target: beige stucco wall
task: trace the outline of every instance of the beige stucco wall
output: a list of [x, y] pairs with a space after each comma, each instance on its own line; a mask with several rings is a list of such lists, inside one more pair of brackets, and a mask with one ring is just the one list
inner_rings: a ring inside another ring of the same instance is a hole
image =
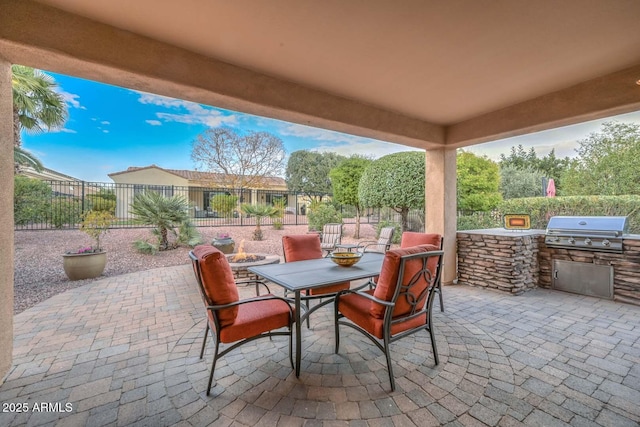
[[11, 64], [0, 56], [0, 117], [4, 118], [0, 122], [0, 184], [0, 239], [0, 383], [2, 383], [12, 364], [13, 335], [14, 269], [13, 192], [13, 175], [14, 171], [13, 156], [13, 133], [12, 112]]
[[110, 177], [115, 183], [132, 184], [166, 185], [185, 186], [189, 185], [188, 180], [173, 174], [171, 174], [161, 170], [153, 168], [148, 168], [130, 172], [111, 175]]
[[429, 233], [437, 233], [443, 235], [443, 245], [445, 253], [442, 280], [444, 284], [452, 284], [457, 277], [456, 238], [457, 221], [456, 216], [456, 149], [438, 149], [426, 151], [426, 164], [425, 202], [425, 231]]
[[120, 187], [116, 187], [116, 216], [119, 218], [127, 218], [129, 215], [129, 207], [133, 200], [135, 194], [133, 185], [138, 184], [149, 185], [172, 186], [180, 187], [172, 194], [184, 196], [189, 201], [188, 180], [173, 174], [154, 168], [150, 168], [109, 176], [116, 184], [132, 184], [124, 188]]

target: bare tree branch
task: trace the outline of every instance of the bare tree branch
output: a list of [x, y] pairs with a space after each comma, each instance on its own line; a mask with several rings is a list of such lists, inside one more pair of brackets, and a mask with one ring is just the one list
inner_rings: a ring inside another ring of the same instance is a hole
[[196, 163], [196, 167], [218, 175], [211, 178], [209, 185], [230, 188], [237, 191], [248, 188], [267, 188], [269, 178], [282, 175], [284, 170], [286, 153], [281, 139], [266, 132], [250, 132], [244, 136], [239, 135], [231, 129], [224, 127], [209, 129], [197, 136], [193, 143], [191, 158]]

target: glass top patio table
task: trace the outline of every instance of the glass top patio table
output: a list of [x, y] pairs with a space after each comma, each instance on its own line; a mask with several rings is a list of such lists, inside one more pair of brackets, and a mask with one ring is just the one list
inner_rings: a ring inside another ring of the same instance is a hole
[[[296, 360], [295, 367], [297, 378], [300, 372], [301, 348], [301, 324], [311, 312], [301, 313], [301, 290], [316, 288], [337, 283], [374, 277], [380, 274], [385, 254], [377, 253], [365, 253], [358, 263], [349, 267], [338, 266], [329, 258], [323, 258], [293, 262], [249, 267], [248, 271], [274, 283], [294, 293], [295, 297]], [[332, 301], [328, 300], [322, 303], [323, 305]]]

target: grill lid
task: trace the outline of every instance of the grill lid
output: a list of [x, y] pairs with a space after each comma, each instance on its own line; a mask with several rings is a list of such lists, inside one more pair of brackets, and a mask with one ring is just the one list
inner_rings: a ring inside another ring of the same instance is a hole
[[616, 237], [620, 237], [628, 231], [627, 216], [596, 216], [590, 217], [568, 216], [555, 216], [549, 219], [547, 230], [547, 234], [570, 234], [593, 235], [599, 235]]

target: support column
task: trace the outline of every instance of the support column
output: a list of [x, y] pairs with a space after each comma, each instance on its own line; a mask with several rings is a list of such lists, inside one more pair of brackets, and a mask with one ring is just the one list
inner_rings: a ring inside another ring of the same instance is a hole
[[12, 366], [13, 334], [14, 274], [14, 230], [13, 197], [14, 188], [13, 181], [14, 176], [13, 135], [13, 108], [11, 74], [11, 63], [0, 57], [0, 385]]
[[438, 149], [426, 151], [425, 199], [425, 231], [429, 233], [437, 233], [444, 236], [444, 263], [442, 280], [444, 284], [452, 284], [457, 277], [457, 258], [456, 235], [457, 230], [456, 171], [456, 149]]

